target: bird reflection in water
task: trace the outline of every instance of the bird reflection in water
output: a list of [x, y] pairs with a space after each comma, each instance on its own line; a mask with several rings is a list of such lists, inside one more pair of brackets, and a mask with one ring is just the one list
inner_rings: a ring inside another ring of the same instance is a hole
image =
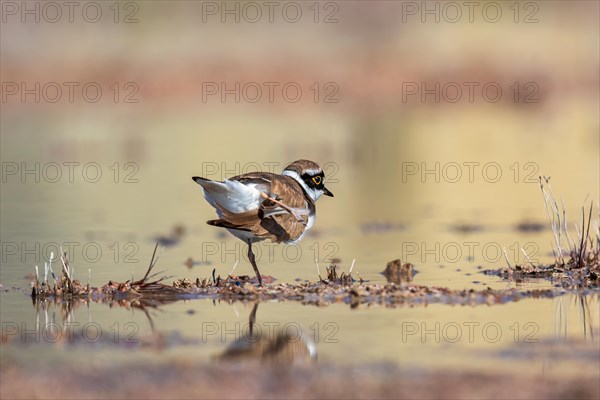
[[218, 361], [233, 362], [242, 362], [255, 361], [279, 366], [304, 365], [315, 363], [317, 359], [317, 352], [315, 343], [310, 337], [295, 329], [277, 330], [260, 329], [256, 322], [256, 315], [259, 303], [255, 303], [249, 317], [249, 327], [248, 334], [241, 337], [232, 344], [222, 353], [214, 357]]

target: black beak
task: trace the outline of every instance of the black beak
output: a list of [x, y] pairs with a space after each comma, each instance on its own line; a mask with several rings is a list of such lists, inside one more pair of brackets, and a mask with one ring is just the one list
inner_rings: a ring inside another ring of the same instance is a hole
[[334, 197], [334, 194], [326, 188], [324, 186], [323, 188], [323, 192], [325, 192], [322, 194], [332, 197]]

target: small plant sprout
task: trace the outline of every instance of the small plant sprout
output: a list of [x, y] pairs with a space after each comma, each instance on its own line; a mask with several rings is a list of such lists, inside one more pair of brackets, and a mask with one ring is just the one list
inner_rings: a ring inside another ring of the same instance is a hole
[[315, 257], [315, 261], [317, 273], [319, 277], [320, 281], [323, 281], [322, 276], [321, 278], [320, 271], [318, 261]]
[[[356, 259], [353, 259], [351, 266], [349, 270], [349, 276], [351, 277], [352, 272], [354, 268]], [[358, 274], [358, 270], [354, 271], [362, 284], [363, 280], [359, 273]]]
[[229, 276], [233, 276], [234, 271], [236, 268], [239, 262], [239, 260], [236, 260], [236, 261], [233, 266], [230, 272], [229, 271]]
[[[596, 262], [598, 254], [600, 250], [600, 232], [596, 232], [596, 246], [594, 246], [594, 240], [590, 238], [590, 232], [592, 221], [593, 200], [591, 203], [589, 211], [586, 218], [585, 204], [587, 201], [587, 196], [581, 208], [581, 213], [580, 222], [573, 224], [577, 236], [573, 239], [569, 234], [568, 229], [566, 209], [565, 203], [561, 196], [561, 206], [559, 207], [550, 185], [550, 178], [540, 176], [539, 179], [540, 186], [544, 199], [546, 210], [552, 230], [554, 239], [553, 251], [555, 258], [555, 264], [563, 266], [568, 265], [572, 268], [584, 268], [587, 264]], [[570, 259], [566, 262], [565, 255], [568, 255]]]
[[507, 248], [503, 247], [503, 253], [507, 264], [510, 271], [511, 270], [512, 272], [512, 267], [509, 261], [509, 260], [506, 249]]
[[521, 250], [527, 260], [531, 265], [534, 269], [535, 267], [535, 266], [530, 258], [524, 249], [525, 248], [521, 248]]
[[47, 282], [49, 267], [47, 262], [45, 262], [44, 269], [44, 278], [42, 284], [47, 286]]
[[66, 257], [66, 253], [63, 251], [62, 246], [60, 247], [61, 255], [60, 259], [62, 264], [63, 270], [63, 272], [70, 281], [70, 277], [71, 279], [68, 263]]
[[55, 287], [57, 283], [56, 279], [56, 276], [53, 270], [52, 266], [52, 262], [54, 259], [54, 252], [51, 252], [48, 265], [49, 266], [49, 270], [54, 281], [54, 282]]
[[350, 267], [349, 271], [349, 275], [351, 275], [353, 269], [355, 264], [355, 259], [353, 259], [353, 260]]

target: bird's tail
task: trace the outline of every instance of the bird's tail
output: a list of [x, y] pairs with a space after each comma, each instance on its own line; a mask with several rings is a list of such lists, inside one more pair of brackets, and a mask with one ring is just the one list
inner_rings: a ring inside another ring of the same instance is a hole
[[226, 180], [222, 182], [195, 176], [192, 179], [203, 188], [206, 200], [220, 213], [222, 209], [229, 213], [236, 214], [254, 210], [258, 208], [262, 199], [258, 190], [252, 186], [248, 186], [236, 181]]

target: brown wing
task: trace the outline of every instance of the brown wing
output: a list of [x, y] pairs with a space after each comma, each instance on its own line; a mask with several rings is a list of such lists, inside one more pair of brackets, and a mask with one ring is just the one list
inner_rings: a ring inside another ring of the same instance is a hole
[[284, 242], [296, 240], [303, 233], [308, 220], [308, 215], [313, 209], [314, 205], [310, 199], [306, 197], [304, 192], [300, 185], [291, 177], [259, 172], [234, 177], [230, 180], [237, 180], [245, 184], [256, 184], [257, 189], [264, 191], [271, 197], [275, 198], [291, 208], [307, 210], [302, 216], [303, 222], [298, 221], [294, 216], [283, 210], [276, 204], [269, 200], [263, 201], [259, 209], [237, 214], [231, 213], [221, 208], [222, 219], [209, 221], [209, 224], [226, 228], [250, 231], [255, 235], [276, 242]]
[[[312, 201], [308, 199], [300, 185], [292, 177], [278, 175], [271, 183], [271, 195], [275, 195], [277, 199], [286, 205], [291, 208], [307, 210], [301, 217], [303, 222], [298, 221], [294, 216], [286, 212], [282, 212], [262, 219], [260, 224], [263, 229], [276, 238], [270, 237], [275, 242], [285, 242], [297, 239], [304, 231], [308, 222], [308, 216], [311, 210]], [[278, 206], [269, 200], [265, 200], [261, 206], [261, 212], [265, 215], [269, 215], [269, 210], [281, 210]]]
[[229, 180], [234, 181], [238, 181], [247, 185], [252, 184], [256, 185], [257, 189], [267, 192], [271, 191], [271, 182], [279, 176], [273, 173], [261, 172], [253, 172], [229, 178]]

